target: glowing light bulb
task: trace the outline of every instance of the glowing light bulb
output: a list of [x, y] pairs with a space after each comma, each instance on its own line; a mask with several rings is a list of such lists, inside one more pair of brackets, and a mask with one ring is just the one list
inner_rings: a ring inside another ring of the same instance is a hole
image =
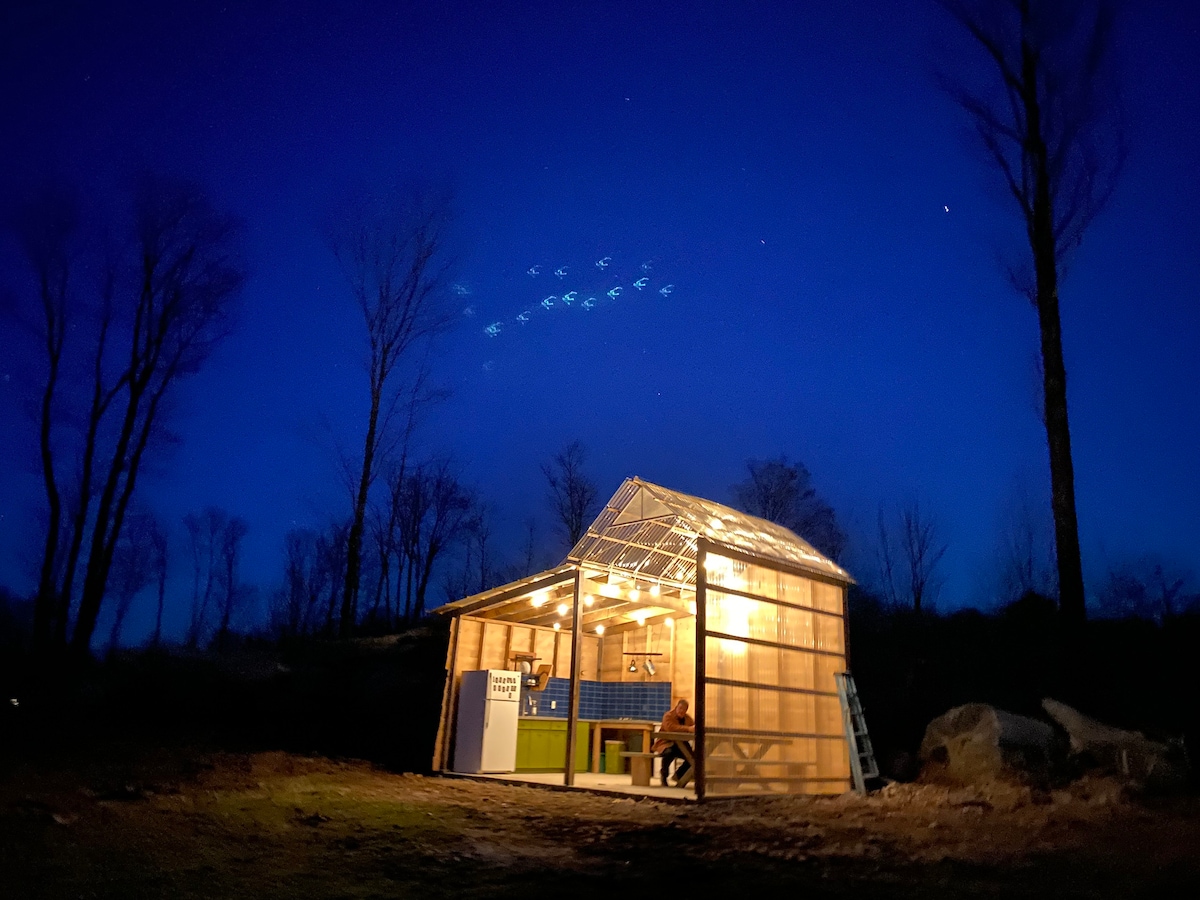
[[553, 624], [553, 629], [557, 631], [561, 631], [561, 627], [560, 623], [556, 622], [554, 623]]
[[713, 517], [715, 518], [710, 519], [709, 526], [714, 530], [723, 530], [724, 524], [721, 519]]
[[661, 593], [661, 588], [657, 585], [652, 585], [649, 589], [650, 596], [657, 598]]
[[564, 603], [558, 605], [557, 610], [559, 616], [565, 616], [570, 608]]
[[639, 598], [640, 594], [638, 590], [634, 589], [630, 589], [628, 593], [629, 599], [636, 602]]
[[664, 620], [667, 627], [672, 628], [675, 626], [675, 621], [673, 617], [668, 617]]
[[644, 626], [646, 622], [646, 615], [644, 612], [640, 612], [635, 615], [635, 619], [636, 623], [640, 626]]
[[549, 599], [549, 592], [544, 590], [533, 593], [531, 597], [531, 605], [536, 608], [539, 608], [547, 603]]
[[593, 606], [594, 602], [594, 597], [589, 594], [585, 594], [583, 598], [583, 602], [585, 606], [589, 607]]
[[602, 624], [600, 624], [595, 627], [595, 633], [598, 635], [603, 635], [605, 632], [605, 626]]

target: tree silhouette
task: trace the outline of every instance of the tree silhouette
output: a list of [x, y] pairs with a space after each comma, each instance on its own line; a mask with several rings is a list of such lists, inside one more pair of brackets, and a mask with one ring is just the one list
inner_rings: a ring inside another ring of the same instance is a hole
[[789, 463], [785, 454], [774, 460], [747, 460], [748, 479], [732, 487], [736, 505], [746, 512], [788, 528], [827, 556], [836, 561], [845, 549], [846, 537], [838, 524], [835, 511], [816, 493], [809, 470], [801, 463]]
[[1039, 2], [1035, 0], [941, 0], [944, 7], [982, 53], [991, 77], [985, 84], [975, 85], [965, 72], [955, 77], [942, 76], [942, 85], [969, 116], [991, 164], [1019, 209], [1030, 253], [1026, 263], [1008, 266], [1009, 281], [1032, 302], [1038, 316], [1043, 384], [1043, 416], [1049, 450], [1060, 611], [1074, 631], [1086, 620], [1086, 609], [1080, 553], [1058, 290], [1067, 258], [1112, 195], [1124, 158], [1119, 101], [1111, 75], [1112, 11], [1108, 2]]
[[[65, 190], [42, 191], [22, 206], [16, 224], [35, 286], [29, 304], [45, 358], [37, 418], [43, 482], [49, 516], [43, 547], [35, 609], [35, 641], [43, 655], [66, 645], [71, 608], [78, 604], [70, 646], [78, 654], [87, 654], [108, 585], [115, 554], [146, 454], [164, 438], [164, 414], [178, 382], [200, 370], [214, 346], [228, 334], [234, 302], [245, 278], [239, 256], [239, 222], [214, 207], [196, 183], [146, 174], [132, 185], [129, 226], [119, 250], [102, 251], [105, 242], [92, 241], [90, 258], [82, 258], [90, 245], [78, 227], [78, 209]], [[68, 363], [80, 387], [69, 394], [57, 388]]]
[[445, 294], [444, 239], [449, 217], [449, 201], [417, 199], [383, 208], [364, 203], [350, 209], [329, 235], [330, 244], [366, 326], [368, 350], [366, 362], [369, 404], [362, 452], [355, 481], [346, 550], [346, 561], [338, 628], [342, 637], [352, 634], [356, 621], [368, 500], [390, 440], [395, 439], [390, 428], [401, 404], [400, 367], [420, 344], [447, 328], [451, 320]]
[[574, 440], [554, 455], [550, 462], [543, 464], [541, 468], [548, 485], [547, 500], [553, 513], [567, 540], [568, 547], [572, 549], [582, 536], [595, 515], [598, 493], [597, 485], [583, 472], [588, 453], [580, 440]]
[[910, 607], [918, 614], [935, 600], [941, 586], [938, 568], [948, 546], [941, 537], [939, 525], [927, 512], [922, 512], [919, 501], [914, 500], [899, 508], [892, 517], [881, 507], [878, 516], [878, 555], [881, 584], [885, 598], [895, 608]]

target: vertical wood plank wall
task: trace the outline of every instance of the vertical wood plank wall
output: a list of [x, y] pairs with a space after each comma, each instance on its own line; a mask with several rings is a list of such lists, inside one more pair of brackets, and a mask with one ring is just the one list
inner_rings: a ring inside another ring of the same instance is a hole
[[[641, 628], [605, 636], [600, 639], [600, 681], [624, 683], [637, 682], [670, 682], [674, 698], [683, 698], [693, 705], [695, 693], [695, 620], [691, 618], [679, 618], [672, 627], [663, 623], [649, 624]], [[650, 677], [641, 666], [646, 656], [628, 656], [629, 653], [661, 653], [653, 658], [657, 673]], [[631, 674], [627, 668], [632, 659], [639, 667], [637, 672]]]
[[[525, 625], [461, 615], [458, 620], [458, 646], [455, 673], [484, 669], [507, 669], [512, 667], [512, 656], [518, 653], [531, 653], [538, 657], [533, 666], [551, 665], [551, 676], [569, 678], [571, 661], [570, 633], [540, 626]], [[585, 678], [596, 679], [599, 667], [599, 637], [592, 635], [583, 635], [582, 661]]]

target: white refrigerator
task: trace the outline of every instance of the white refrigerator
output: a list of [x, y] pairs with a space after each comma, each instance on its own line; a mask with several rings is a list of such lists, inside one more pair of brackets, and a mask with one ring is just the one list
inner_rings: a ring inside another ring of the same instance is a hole
[[520, 672], [504, 670], [480, 670], [462, 672], [459, 693], [453, 771], [464, 773], [506, 773], [515, 771], [521, 679]]

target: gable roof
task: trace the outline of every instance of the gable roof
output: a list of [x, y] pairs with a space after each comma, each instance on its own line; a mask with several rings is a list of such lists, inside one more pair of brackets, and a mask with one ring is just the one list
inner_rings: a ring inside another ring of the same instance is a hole
[[682, 493], [634, 477], [626, 479], [564, 561], [627, 576], [641, 576], [686, 586], [695, 584], [696, 544], [698, 536], [729, 548], [849, 584], [854, 582], [850, 574], [785, 527], [714, 502]]
[[694, 602], [689, 609], [685, 596], [695, 589], [697, 541], [700, 536], [717, 545], [847, 585], [854, 582], [849, 574], [790, 530], [723, 505], [671, 490], [635, 477], [626, 479], [560, 566], [445, 604], [432, 612], [445, 615], [473, 615], [546, 626], [565, 620], [559, 604], [570, 602], [576, 572], [586, 569], [600, 582], [638, 585], [639, 579], [662, 586], [634, 600], [628, 593], [604, 594], [589, 601], [584, 621], [590, 625], [605, 623], [622, 628], [640, 627], [643, 620], [654, 622], [669, 616], [695, 613]]

